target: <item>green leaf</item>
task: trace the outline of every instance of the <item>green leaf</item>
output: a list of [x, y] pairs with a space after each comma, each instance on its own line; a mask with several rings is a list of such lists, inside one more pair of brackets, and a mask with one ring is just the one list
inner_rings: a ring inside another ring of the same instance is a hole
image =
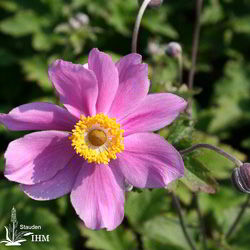
[[210, 0], [209, 3], [209, 5], [204, 8], [203, 11], [201, 20], [202, 24], [214, 24], [220, 22], [224, 17], [223, 9], [221, 3], [217, 0]]
[[188, 117], [184, 116], [181, 116], [169, 127], [168, 134], [167, 138], [168, 142], [172, 144], [179, 149], [182, 149], [191, 146], [192, 142], [193, 125], [193, 121], [191, 121]]
[[14, 11], [18, 10], [18, 4], [16, 2], [8, 0], [1, 0], [0, 3], [0, 8], [2, 8], [6, 10], [12, 12], [16, 12]]
[[47, 60], [42, 57], [37, 55], [33, 57], [21, 60], [21, 65], [26, 75], [28, 81], [35, 81], [42, 89], [46, 91], [52, 89], [52, 85], [49, 80], [48, 77], [48, 65]]
[[142, 249], [147, 250], [164, 250], [168, 249], [175, 250], [183, 250], [183, 248], [181, 247], [176, 246], [166, 243], [161, 243], [155, 240], [150, 239], [149, 237], [143, 236], [142, 241], [143, 239], [143, 244], [144, 248]]
[[74, 4], [76, 8], [82, 5], [86, 5], [86, 9], [87, 8], [89, 13], [93, 15], [102, 19], [102, 22], [104, 22], [117, 32], [125, 36], [127, 36], [131, 33], [131, 29], [129, 25], [131, 25], [134, 21], [134, 16], [136, 12], [135, 11], [137, 6], [137, 2], [133, 0], [129, 0], [125, 1], [116, 0], [105, 2], [105, 9], [103, 6], [104, 1], [87, 1], [83, 2], [76, 0]]
[[[189, 188], [179, 179], [180, 180], [178, 180], [174, 182], [169, 185], [168, 186], [168, 190], [169, 190], [173, 192], [178, 196], [182, 203], [184, 203], [186, 205], [190, 205], [192, 202], [193, 197], [192, 193], [191, 193]], [[173, 186], [175, 183], [175, 188], [172, 188], [172, 184]]]
[[[214, 178], [221, 179], [226, 179], [230, 177], [232, 172], [232, 169], [235, 168], [235, 164], [223, 156], [219, 154], [218, 153], [208, 149], [200, 149], [195, 151], [195, 152], [196, 153], [191, 156], [196, 159], [202, 163], [212, 174]], [[218, 147], [231, 154], [237, 158], [242, 161], [246, 160], [246, 156], [242, 153], [238, 151], [231, 147], [231, 146], [220, 143], [218, 137], [214, 136], [211, 136], [201, 132], [196, 131], [194, 134], [194, 138], [193, 143], [206, 143], [214, 145]]]
[[142, 26], [146, 27], [150, 32], [162, 35], [169, 37], [173, 39], [177, 39], [179, 36], [177, 32], [171, 25], [166, 23], [167, 19], [167, 13], [166, 8], [164, 12], [163, 9], [156, 11], [157, 10], [152, 10], [150, 11], [150, 15], [146, 14], [142, 21]]
[[238, 126], [241, 121], [250, 121], [250, 117], [249, 106], [250, 101], [249, 94], [250, 90], [249, 79], [250, 67], [242, 62], [243, 63], [231, 61], [226, 64], [224, 72], [225, 76], [220, 80], [216, 84], [216, 93], [214, 98], [214, 102], [215, 108], [211, 109], [211, 113], [213, 117], [209, 124], [208, 131], [213, 133], [223, 131]]
[[249, 34], [250, 34], [250, 25], [249, 27], [250, 19], [250, 15], [246, 15], [248, 16], [243, 16], [234, 18], [231, 20], [231, 24], [234, 31], [238, 33]]
[[241, 220], [241, 225], [237, 227], [235, 231], [232, 235], [231, 239], [228, 243], [233, 246], [238, 250], [248, 250], [249, 248], [250, 242], [250, 238], [248, 237], [250, 233], [250, 212], [248, 209]]
[[33, 47], [37, 50], [40, 51], [48, 51], [52, 49], [54, 45], [58, 44], [62, 44], [63, 46], [66, 42], [66, 39], [65, 39], [58, 34], [52, 33], [53, 34], [48, 34], [44, 32], [36, 32], [34, 35], [32, 42]]
[[113, 26], [117, 31], [126, 36], [130, 35], [131, 34], [131, 30], [129, 29], [128, 24], [131, 20], [131, 16], [127, 13], [131, 13], [136, 5], [135, 1], [128, 0], [126, 1], [116, 1], [116, 4], [110, 2], [110, 10], [112, 14], [108, 19], [109, 24]]
[[232, 187], [230, 182], [230, 187], [221, 186], [220, 191], [213, 195], [209, 195], [202, 193], [199, 196], [199, 204], [202, 211], [207, 214], [213, 214], [215, 221], [210, 220], [212, 224], [216, 221], [216, 225], [209, 225], [207, 227], [213, 227], [223, 233], [227, 232], [237, 216], [241, 205], [245, 200], [247, 196], [242, 194]]
[[94, 249], [107, 250], [120, 250], [137, 249], [137, 244], [135, 235], [133, 234], [131, 230], [124, 229], [121, 225], [116, 230], [110, 231], [103, 230], [97, 231], [90, 230], [82, 226], [80, 228], [81, 232], [84, 237], [87, 237], [87, 241], [86, 246]]
[[164, 55], [157, 55], [159, 56], [154, 55], [153, 59], [154, 61], [155, 67], [151, 68], [149, 68], [152, 72], [149, 77], [153, 84], [151, 86], [151, 91], [154, 92], [161, 92], [166, 91], [171, 92], [177, 88], [172, 84], [177, 80], [178, 76], [178, 65], [177, 61]]
[[141, 193], [135, 192], [129, 192], [128, 195], [125, 208], [125, 214], [128, 218], [129, 222], [139, 230], [142, 226], [143, 223], [149, 220], [158, 214], [168, 210], [169, 202], [170, 202], [167, 196], [167, 194], [166, 190], [162, 189], [156, 189], [151, 191], [147, 190], [143, 190]]
[[186, 157], [184, 162], [185, 166], [184, 177], [183, 177], [179, 180], [184, 183], [191, 191], [196, 192], [200, 191], [208, 193], [215, 193], [217, 189], [217, 183], [215, 179], [213, 177], [210, 171], [198, 160], [191, 157]]
[[[175, 220], [170, 219], [169, 217], [165, 215], [160, 215], [162, 216], [158, 216], [151, 220], [145, 223], [145, 225], [143, 229], [143, 235], [149, 239], [154, 241], [161, 245], [173, 246], [174, 248], [172, 249], [182, 249], [184, 250], [189, 249], [189, 246], [184, 235], [183, 234], [180, 224], [177, 222], [175, 222], [179, 220], [176, 217]], [[194, 233], [190, 230], [189, 229], [189, 233], [191, 233], [191, 237], [193, 237], [192, 233]], [[146, 243], [149, 244], [149, 242]]]
[[17, 12], [17, 14], [4, 20], [0, 22], [0, 30], [5, 33], [8, 34], [18, 37], [34, 33], [38, 31], [42, 26], [46, 26], [48, 24], [48, 20], [46, 20], [46, 18], [39, 17], [36, 13], [30, 10], [25, 10]]

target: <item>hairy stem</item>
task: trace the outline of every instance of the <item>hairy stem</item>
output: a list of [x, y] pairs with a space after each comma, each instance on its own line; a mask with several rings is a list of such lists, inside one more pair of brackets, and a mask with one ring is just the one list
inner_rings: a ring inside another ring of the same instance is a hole
[[192, 250], [196, 250], [196, 248], [193, 243], [187, 231], [186, 226], [186, 225], [183, 218], [181, 206], [178, 198], [173, 192], [172, 195], [173, 202], [176, 208], [180, 223], [183, 233], [189, 245]]
[[250, 195], [247, 195], [247, 199], [246, 200], [242, 206], [242, 207], [237, 216], [235, 220], [230, 228], [227, 233], [226, 236], [227, 240], [230, 237], [235, 230], [241, 219], [246, 210], [247, 206], [248, 207], [250, 199]]
[[193, 35], [192, 50], [192, 63], [191, 68], [189, 74], [188, 82], [188, 86], [191, 90], [193, 88], [194, 74], [195, 74], [196, 62], [198, 47], [199, 43], [200, 29], [201, 25], [200, 21], [201, 13], [203, 2], [203, 0], [196, 0], [196, 19], [194, 31]]
[[144, 0], [139, 10], [136, 20], [133, 33], [132, 42], [132, 52], [135, 53], [137, 52], [137, 43], [139, 31], [141, 20], [146, 9], [148, 5], [151, 1], [152, 0]]
[[200, 230], [202, 233], [202, 237], [203, 249], [206, 250], [207, 248], [206, 236], [205, 227], [203, 220], [202, 214], [200, 208], [198, 201], [198, 194], [194, 193], [193, 192], [193, 196], [196, 209], [199, 220]]
[[183, 157], [186, 154], [190, 153], [195, 150], [200, 148], [204, 148], [212, 150], [218, 153], [234, 163], [237, 167], [239, 167], [243, 165], [243, 163], [232, 155], [217, 147], [213, 145], [207, 144], [196, 144], [184, 150], [180, 151], [180, 153]]

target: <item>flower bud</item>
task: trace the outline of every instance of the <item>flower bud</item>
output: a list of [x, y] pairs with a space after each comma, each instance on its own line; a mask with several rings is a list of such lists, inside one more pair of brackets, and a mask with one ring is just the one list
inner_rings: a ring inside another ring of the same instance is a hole
[[180, 56], [182, 52], [182, 48], [180, 44], [176, 42], [171, 42], [167, 45], [166, 50], [167, 56], [168, 54], [171, 58], [172, 57], [176, 58]]
[[[148, 6], [153, 7], [159, 7], [163, 2], [163, 0], [151, 0], [149, 4], [148, 5]], [[143, 0], [139, 0], [139, 4], [140, 6], [143, 2]]]
[[232, 175], [232, 181], [234, 185], [238, 191], [246, 193], [250, 193], [250, 163], [244, 163], [243, 165], [234, 169]]
[[80, 12], [75, 15], [77, 16], [75, 16], [78, 21], [84, 26], [84, 25], [88, 25], [89, 23], [89, 19], [88, 15], [87, 15], [83, 13]]

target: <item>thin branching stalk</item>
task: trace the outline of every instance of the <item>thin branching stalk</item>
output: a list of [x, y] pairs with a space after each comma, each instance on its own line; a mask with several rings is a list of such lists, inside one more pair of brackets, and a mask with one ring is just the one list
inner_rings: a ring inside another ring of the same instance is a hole
[[206, 234], [205, 227], [202, 214], [200, 208], [198, 200], [198, 197], [199, 193], [197, 194], [198, 193], [193, 193], [193, 196], [196, 209], [199, 221], [200, 229], [200, 230], [202, 233], [202, 237], [203, 249], [206, 250], [207, 250]]
[[197, 149], [202, 148], [204, 148], [212, 150], [218, 153], [234, 163], [237, 167], [239, 167], [243, 165], [243, 163], [232, 155], [217, 147], [213, 145], [208, 144], [204, 144], [200, 143], [202, 144], [196, 144], [184, 150], [180, 151], [180, 153], [183, 157], [186, 154], [190, 153]]
[[139, 31], [141, 20], [146, 9], [148, 5], [151, 1], [152, 0], [144, 0], [139, 10], [136, 20], [133, 33], [132, 42], [132, 52], [135, 53], [137, 52], [137, 43]]
[[231, 234], [232, 235], [240, 221], [246, 210], [249, 204], [250, 200], [250, 195], [247, 195], [247, 199], [246, 200], [242, 206], [242, 207], [237, 216], [231, 227], [229, 229], [227, 233], [226, 234], [226, 239], [230, 238]]
[[173, 192], [172, 195], [173, 202], [176, 208], [180, 223], [183, 233], [189, 245], [192, 250], [196, 250], [196, 248], [189, 235], [187, 231], [185, 222], [184, 222], [181, 206], [178, 198]]
[[192, 63], [191, 68], [189, 74], [188, 82], [188, 86], [191, 90], [193, 88], [193, 84], [195, 71], [196, 65], [196, 61], [198, 49], [200, 32], [201, 23], [200, 21], [201, 13], [203, 2], [203, 0], [196, 0], [196, 18], [194, 31], [193, 35], [192, 50]]

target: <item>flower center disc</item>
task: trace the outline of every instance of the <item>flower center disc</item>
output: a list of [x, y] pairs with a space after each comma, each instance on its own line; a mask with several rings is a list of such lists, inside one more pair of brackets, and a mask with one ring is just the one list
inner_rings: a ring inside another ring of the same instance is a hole
[[107, 136], [106, 136], [105, 132], [102, 132], [104, 131], [97, 129], [92, 130], [88, 135], [88, 138], [91, 144], [93, 144], [95, 146], [100, 146], [104, 144], [107, 140]]
[[94, 116], [90, 117], [81, 116], [80, 120], [76, 123], [75, 127], [72, 131], [72, 135], [68, 138], [73, 142], [71, 144], [77, 153], [90, 163], [104, 164], [108, 164], [111, 159], [115, 159], [117, 158], [116, 154], [122, 152], [124, 149], [124, 140], [123, 136], [124, 130], [121, 129], [119, 123], [117, 123], [115, 118], [109, 118], [108, 116], [101, 113]]

